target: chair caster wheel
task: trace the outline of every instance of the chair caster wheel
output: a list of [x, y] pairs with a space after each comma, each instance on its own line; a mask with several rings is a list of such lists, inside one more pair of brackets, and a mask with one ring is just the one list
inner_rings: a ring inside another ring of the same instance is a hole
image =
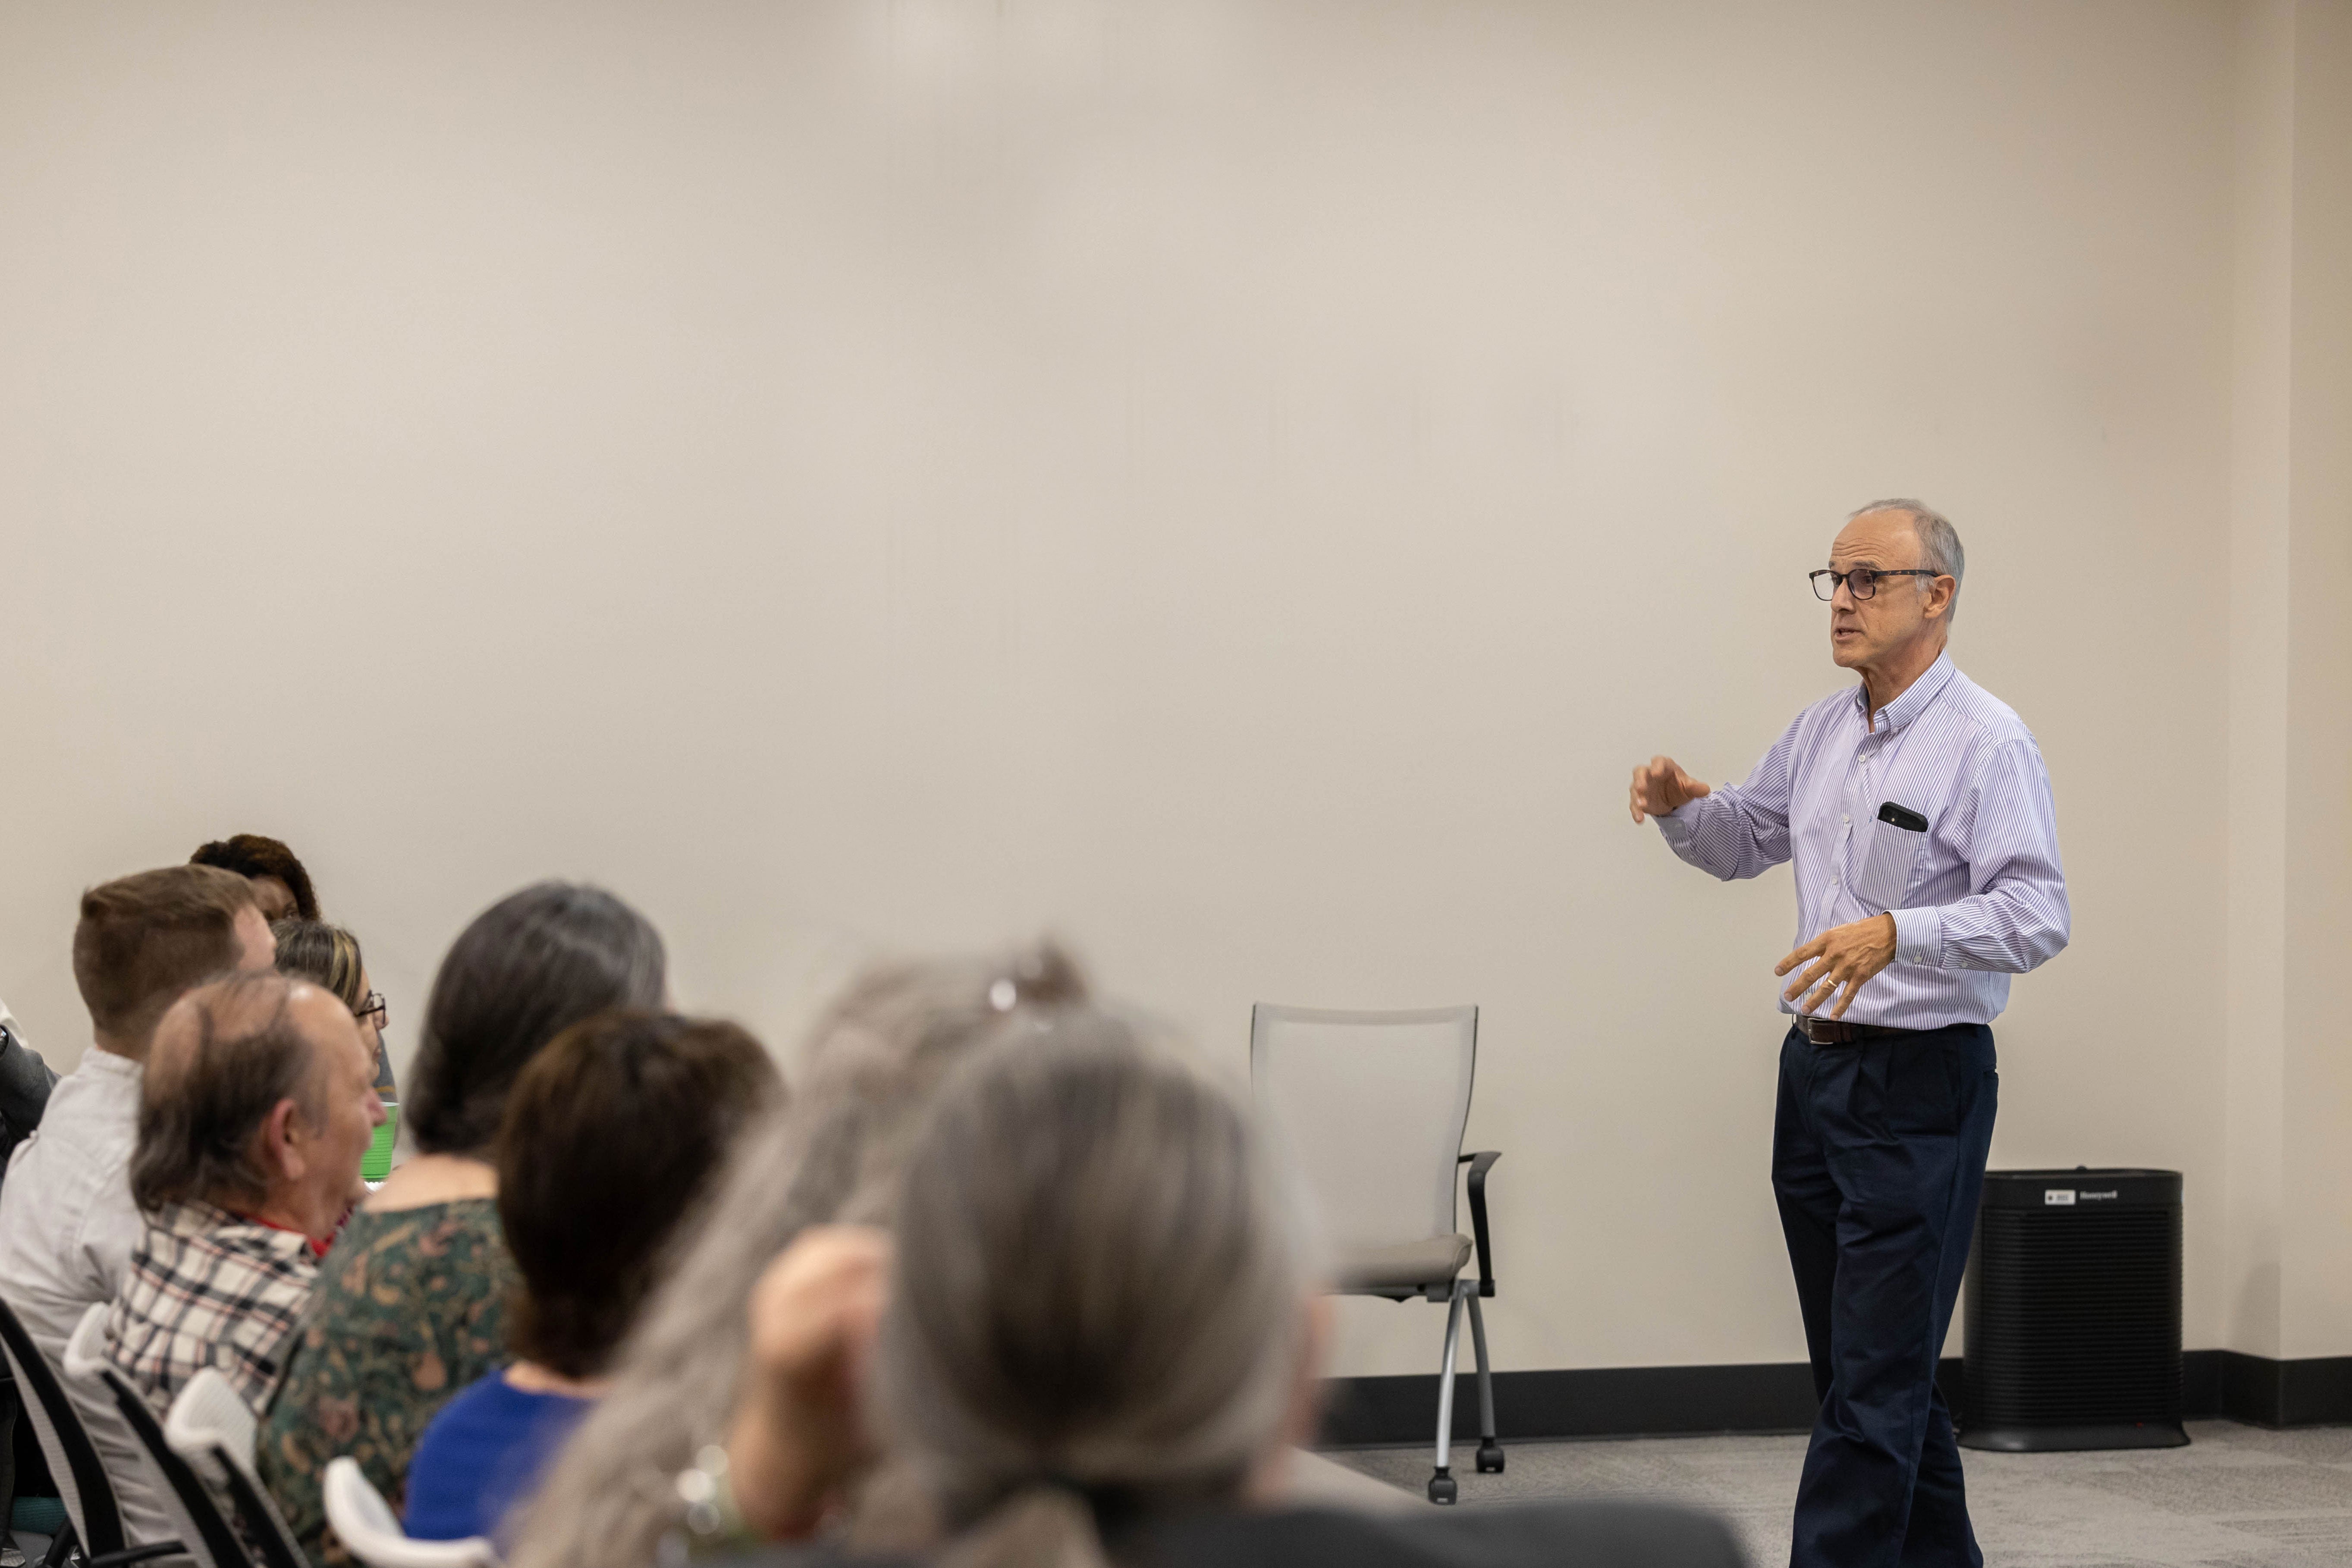
[[1440, 1468], [1435, 1471], [1428, 1484], [1427, 1491], [1430, 1502], [1440, 1505], [1451, 1505], [1456, 1503], [1458, 1493], [1457, 1483], [1445, 1469]]
[[1490, 1440], [1481, 1444], [1476, 1452], [1475, 1459], [1477, 1471], [1482, 1474], [1499, 1474], [1504, 1472], [1506, 1466], [1505, 1453], [1498, 1443]]

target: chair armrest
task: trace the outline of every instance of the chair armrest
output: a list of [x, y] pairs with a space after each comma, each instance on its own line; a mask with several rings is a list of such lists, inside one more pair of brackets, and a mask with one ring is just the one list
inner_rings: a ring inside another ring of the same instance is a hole
[[1500, 1152], [1487, 1151], [1458, 1155], [1457, 1163], [1470, 1165], [1467, 1183], [1480, 1278], [1479, 1295], [1490, 1299], [1496, 1295], [1496, 1282], [1492, 1267], [1489, 1226], [1486, 1198], [1486, 1183], [1488, 1172], [1502, 1156]]

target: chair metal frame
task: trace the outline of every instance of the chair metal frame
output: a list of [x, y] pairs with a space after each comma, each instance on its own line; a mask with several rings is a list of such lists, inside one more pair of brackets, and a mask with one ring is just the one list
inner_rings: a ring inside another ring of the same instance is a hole
[[129, 1545], [125, 1542], [121, 1509], [101, 1458], [58, 1375], [12, 1308], [0, 1300], [0, 1345], [20, 1392], [20, 1405], [30, 1418], [67, 1510], [67, 1522], [53, 1539], [42, 1568], [60, 1568], [78, 1546], [88, 1568], [117, 1568], [185, 1551], [180, 1540]]
[[105, 1357], [103, 1331], [108, 1306], [100, 1303], [89, 1309], [65, 1350], [65, 1369], [68, 1376], [102, 1384], [107, 1388], [163, 1488], [162, 1501], [180, 1518], [184, 1552], [201, 1568], [257, 1568], [201, 1477], [165, 1440], [163, 1426], [139, 1390]]
[[1507, 1458], [1497, 1437], [1491, 1371], [1481, 1300], [1496, 1296], [1486, 1194], [1487, 1175], [1502, 1156], [1499, 1151], [1458, 1152], [1475, 1084], [1477, 1006], [1395, 1011], [1349, 1011], [1256, 1004], [1252, 1010], [1252, 1076], [1258, 1075], [1264, 1046], [1259, 1024], [1265, 1019], [1376, 1026], [1384, 1023], [1426, 1023], [1466, 1016], [1469, 1036], [1469, 1075], [1457, 1112], [1455, 1170], [1469, 1166], [1466, 1182], [1478, 1275], [1475, 1279], [1460, 1277], [1423, 1286], [1335, 1286], [1329, 1293], [1374, 1297], [1400, 1302], [1413, 1300], [1447, 1303], [1433, 1472], [1426, 1492], [1432, 1503], [1448, 1506], [1458, 1501], [1458, 1483], [1451, 1472], [1452, 1431], [1460, 1326], [1466, 1302], [1471, 1325], [1480, 1416], [1480, 1441], [1474, 1458], [1479, 1474], [1502, 1474]]

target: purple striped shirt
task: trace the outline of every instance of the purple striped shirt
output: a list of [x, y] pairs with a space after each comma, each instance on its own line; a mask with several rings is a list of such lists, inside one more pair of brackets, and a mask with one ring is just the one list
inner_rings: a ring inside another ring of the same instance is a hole
[[[1751, 878], [1783, 861], [1793, 860], [1800, 946], [1830, 928], [1892, 910], [1898, 942], [1893, 963], [1857, 991], [1845, 1021], [1909, 1029], [1990, 1021], [2006, 1006], [2011, 974], [2031, 971], [2065, 947], [2071, 919], [2047, 773], [2032, 735], [2012, 710], [1956, 670], [1946, 653], [1869, 725], [1863, 687], [1821, 700], [1800, 714], [1743, 784], [1724, 786], [1655, 820], [1677, 856], [1723, 879]], [[1924, 833], [1880, 819], [1888, 804], [1926, 818]]]

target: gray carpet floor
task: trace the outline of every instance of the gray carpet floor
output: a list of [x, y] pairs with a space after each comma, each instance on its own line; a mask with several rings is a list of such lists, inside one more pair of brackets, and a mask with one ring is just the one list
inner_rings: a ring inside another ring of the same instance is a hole
[[[2014, 1456], [1964, 1451], [1971, 1515], [1989, 1568], [2293, 1568], [2352, 1564], [2352, 1426], [2274, 1432], [2225, 1422], [2190, 1423], [2191, 1447], [2169, 1450]], [[1513, 1443], [1503, 1476], [1475, 1475], [1470, 1445], [1455, 1448], [1462, 1505], [1601, 1496], [1664, 1499], [1712, 1510], [1736, 1526], [1758, 1568], [1787, 1563], [1794, 1490], [1806, 1444], [1801, 1435]], [[1426, 1448], [1338, 1451], [1328, 1457], [1354, 1470], [1420, 1495], [1431, 1470]]]

